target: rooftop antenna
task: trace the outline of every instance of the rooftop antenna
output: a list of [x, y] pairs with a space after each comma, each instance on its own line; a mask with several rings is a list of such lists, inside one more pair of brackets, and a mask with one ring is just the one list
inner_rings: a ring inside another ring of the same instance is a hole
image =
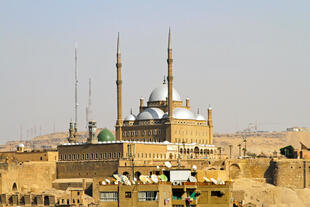
[[77, 101], [78, 95], [77, 91], [78, 87], [78, 74], [77, 65], [78, 61], [77, 63], [78, 60], [77, 57], [78, 59], [77, 54], [77, 42], [75, 42], [75, 101], [74, 112], [75, 128], [77, 128], [77, 111], [78, 105]]

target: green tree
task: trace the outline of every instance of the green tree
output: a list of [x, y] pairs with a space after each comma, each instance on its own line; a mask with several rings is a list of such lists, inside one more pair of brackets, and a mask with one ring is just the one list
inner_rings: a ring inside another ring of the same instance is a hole
[[289, 146], [284, 147], [280, 149], [280, 153], [288, 158], [295, 158], [295, 155], [293, 146], [289, 145]]

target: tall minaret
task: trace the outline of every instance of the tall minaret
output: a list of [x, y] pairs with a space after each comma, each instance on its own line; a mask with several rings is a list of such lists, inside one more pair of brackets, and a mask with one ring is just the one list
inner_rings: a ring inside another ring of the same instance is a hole
[[91, 78], [89, 78], [89, 91], [88, 104], [86, 108], [86, 129], [89, 125], [89, 121], [93, 119], [92, 115], [92, 111], [91, 94], [92, 94], [91, 91], [92, 87], [91, 89]]
[[122, 117], [122, 86], [121, 73], [122, 65], [121, 60], [120, 45], [119, 34], [118, 32], [117, 45], [117, 61], [116, 65], [117, 71], [117, 78], [116, 82], [117, 88], [117, 112], [116, 131], [116, 138], [117, 140], [121, 140], [122, 138], [122, 126], [123, 122]]
[[173, 83], [172, 66], [173, 61], [172, 56], [171, 38], [171, 31], [169, 27], [168, 44], [168, 57], [167, 61], [168, 65], [168, 78], [167, 76], [168, 84], [168, 117], [169, 121], [171, 121], [173, 112]]
[[77, 111], [78, 105], [77, 101], [78, 95], [77, 88], [78, 90], [78, 76], [77, 63], [78, 59], [77, 54], [77, 43], [75, 43], [75, 106], [74, 110], [75, 114], [74, 115], [75, 124], [77, 127]]
[[[74, 128], [73, 135], [69, 141], [71, 143], [77, 142], [78, 135], [77, 122], [78, 118], [77, 118], [78, 100], [78, 71], [77, 66], [78, 62], [77, 49], [77, 43], [75, 43], [75, 75], [75, 97], [74, 114]], [[70, 126], [71, 128], [71, 125]]]
[[208, 108], [208, 120], [207, 124], [208, 122], [209, 132], [209, 143], [207, 144], [213, 144], [213, 128], [212, 113], [212, 109], [210, 105]]

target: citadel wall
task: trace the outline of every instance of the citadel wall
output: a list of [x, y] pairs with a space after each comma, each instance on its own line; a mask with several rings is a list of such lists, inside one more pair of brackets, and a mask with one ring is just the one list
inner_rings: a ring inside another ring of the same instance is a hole
[[0, 193], [21, 192], [41, 190], [46, 190], [52, 188], [52, 183], [56, 178], [56, 162], [41, 161], [39, 162], [33, 162], [13, 163], [7, 164], [9, 163], [0, 163]]

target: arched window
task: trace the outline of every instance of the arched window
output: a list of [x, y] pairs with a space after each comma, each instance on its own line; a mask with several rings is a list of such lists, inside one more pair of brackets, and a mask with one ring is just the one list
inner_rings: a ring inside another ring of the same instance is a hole
[[14, 181], [12, 188], [13, 191], [17, 191], [17, 185]]

